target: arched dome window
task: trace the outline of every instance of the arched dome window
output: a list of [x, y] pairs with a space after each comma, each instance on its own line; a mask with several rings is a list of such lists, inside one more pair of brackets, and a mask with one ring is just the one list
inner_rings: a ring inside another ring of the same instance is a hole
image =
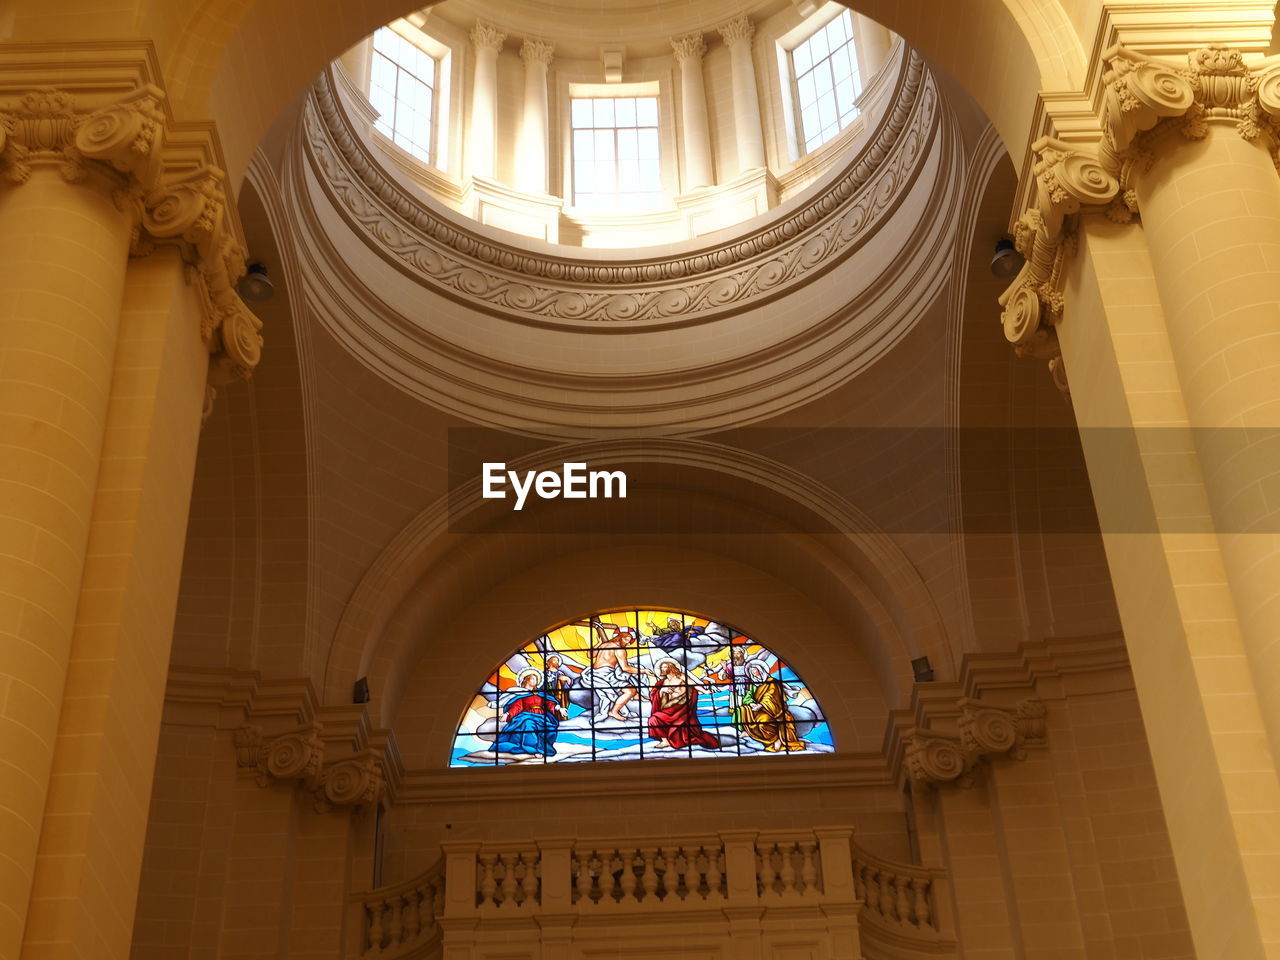
[[379, 113], [376, 129], [412, 155], [430, 164], [435, 161], [435, 133], [437, 126], [437, 93], [439, 86], [439, 61], [388, 26], [374, 32], [371, 56], [369, 94], [371, 103]]
[[722, 621], [678, 612], [635, 609], [594, 614], [559, 625], [512, 652], [484, 681], [463, 714], [453, 745], [451, 766], [463, 767], [552, 762], [576, 762], [834, 752], [833, 735], [818, 703], [800, 677], [768, 647]]
[[799, 120], [797, 133], [803, 153], [809, 153], [832, 139], [858, 116], [857, 99], [861, 92], [861, 83], [856, 51], [853, 19], [849, 9], [844, 9], [815, 30], [788, 52], [793, 108]]

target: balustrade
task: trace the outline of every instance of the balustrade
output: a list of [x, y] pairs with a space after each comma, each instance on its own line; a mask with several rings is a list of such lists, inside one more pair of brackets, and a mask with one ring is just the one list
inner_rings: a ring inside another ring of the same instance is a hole
[[[533, 931], [566, 918], [631, 914], [635, 919], [664, 918], [663, 927], [707, 917], [706, 911], [756, 906], [812, 911], [810, 921], [818, 935], [857, 940], [858, 918], [883, 929], [936, 945], [946, 937], [949, 925], [936, 904], [946, 899], [941, 871], [882, 860], [856, 847], [848, 828], [822, 828], [808, 831], [735, 831], [714, 835], [597, 841], [561, 839], [522, 844], [448, 843], [445, 857], [426, 873], [403, 884], [351, 898], [353, 935], [347, 957], [393, 960], [437, 956], [450, 941], [450, 930], [481, 931], [484, 918], [525, 918]], [[457, 956], [471, 956], [460, 946]]]

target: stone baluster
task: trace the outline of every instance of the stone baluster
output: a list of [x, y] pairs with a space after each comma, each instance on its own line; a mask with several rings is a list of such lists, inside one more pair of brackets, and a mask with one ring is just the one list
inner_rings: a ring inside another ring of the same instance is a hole
[[789, 841], [778, 844], [778, 848], [780, 860], [780, 868], [779, 877], [781, 884], [781, 892], [784, 896], [796, 892], [797, 873], [794, 860], [797, 845]]
[[404, 920], [403, 915], [405, 898], [401, 896], [391, 896], [388, 901], [390, 908], [387, 933], [389, 946], [394, 947], [399, 945], [402, 941], [404, 930]]
[[808, 840], [802, 840], [799, 845], [802, 859], [800, 874], [801, 881], [803, 885], [803, 891], [806, 895], [818, 892], [817, 876], [818, 877], [815, 861], [816, 841]]
[[405, 897], [405, 904], [403, 916], [404, 929], [403, 936], [404, 941], [414, 941], [423, 929], [421, 914], [421, 904], [426, 901], [427, 892], [422, 889], [415, 889], [408, 892]]
[[515, 907], [516, 888], [515, 865], [518, 855], [514, 853], [499, 854], [498, 862], [501, 867], [502, 875], [500, 886], [501, 896], [500, 905], [504, 907]]
[[773, 893], [777, 877], [773, 861], [774, 845], [770, 843], [761, 846], [759, 856], [759, 886], [761, 895], [767, 896]]
[[621, 871], [620, 884], [622, 900], [629, 902], [635, 901], [635, 891], [637, 883], [637, 879], [634, 868], [635, 864], [635, 849], [620, 851]]
[[865, 891], [864, 901], [870, 913], [881, 913], [880, 898], [880, 887], [878, 873], [873, 867], [868, 866], [866, 870]]
[[385, 937], [383, 923], [383, 919], [385, 908], [385, 901], [379, 900], [369, 905], [369, 925], [368, 929], [369, 953], [376, 955], [381, 952]]
[[706, 880], [709, 898], [723, 897], [724, 893], [723, 886], [723, 855], [720, 850], [713, 847], [708, 853], [707, 860]]
[[656, 850], [652, 846], [641, 849], [641, 856], [643, 864], [641, 883], [646, 904], [655, 899], [659, 879], [655, 867], [655, 858]]
[[922, 927], [932, 926], [932, 920], [930, 913], [928, 896], [929, 888], [928, 881], [920, 878], [913, 878], [911, 882], [911, 888], [913, 896], [913, 913], [916, 925]]
[[884, 871], [878, 871], [879, 887], [879, 903], [882, 914], [888, 919], [895, 919], [894, 913], [896, 904], [896, 900], [892, 880], [892, 875]]
[[911, 912], [911, 901], [908, 895], [908, 891], [910, 887], [910, 879], [904, 875], [898, 875], [893, 878], [896, 891], [896, 910], [899, 921], [905, 924], [910, 922]]
[[496, 854], [487, 852], [480, 854], [479, 858], [481, 865], [480, 894], [480, 902], [482, 906], [487, 906], [495, 902], [495, 893], [497, 889], [497, 881], [495, 875]]

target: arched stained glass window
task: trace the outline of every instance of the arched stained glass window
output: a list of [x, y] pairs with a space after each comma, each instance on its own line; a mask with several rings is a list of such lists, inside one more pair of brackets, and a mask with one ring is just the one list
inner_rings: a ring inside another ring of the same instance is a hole
[[464, 712], [453, 745], [451, 766], [464, 767], [553, 762], [577, 762], [834, 752], [832, 733], [818, 702], [798, 675], [770, 649], [734, 627], [708, 618], [675, 612], [640, 609], [601, 613], [563, 623], [517, 649], [486, 678]]

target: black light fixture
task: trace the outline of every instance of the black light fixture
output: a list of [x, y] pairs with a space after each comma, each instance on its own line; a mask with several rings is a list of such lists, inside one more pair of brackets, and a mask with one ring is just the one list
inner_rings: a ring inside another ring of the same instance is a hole
[[1020, 271], [1024, 262], [1024, 258], [1017, 250], [1012, 240], [1007, 237], [1002, 237], [997, 241], [990, 265], [991, 272], [994, 276], [1004, 279], [1012, 278]]
[[274, 294], [274, 286], [268, 275], [267, 267], [259, 262], [254, 262], [248, 265], [246, 274], [241, 278], [237, 285], [237, 289], [242, 299], [251, 302], [263, 302], [272, 298]]
[[929, 682], [934, 680], [934, 674], [927, 656], [911, 659], [911, 664], [916, 682]]
[[370, 702], [371, 698], [369, 682], [367, 677], [362, 677], [354, 682], [352, 704], [362, 704]]

